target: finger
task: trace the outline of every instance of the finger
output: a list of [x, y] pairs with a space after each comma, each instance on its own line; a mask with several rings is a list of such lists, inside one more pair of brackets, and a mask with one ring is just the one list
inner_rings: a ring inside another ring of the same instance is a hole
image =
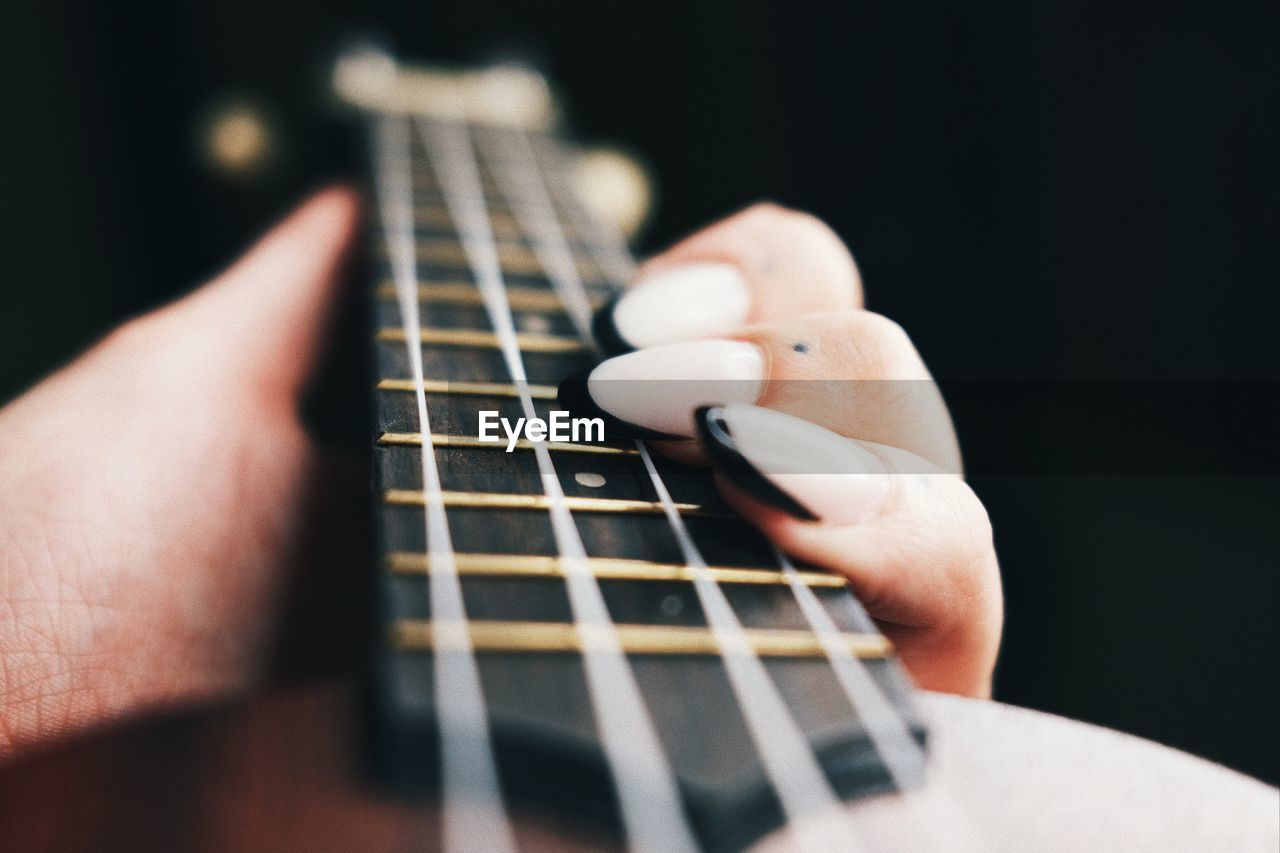
[[360, 205], [354, 192], [345, 188], [333, 188], [318, 192], [262, 238], [225, 272], [187, 297], [143, 319], [168, 335], [188, 337], [207, 349], [207, 355], [254, 387], [287, 399], [307, 380], [323, 341], [342, 276], [344, 263], [354, 242]]
[[595, 332], [602, 349], [611, 354], [667, 343], [726, 335], [745, 325], [821, 311], [859, 307], [862, 302], [861, 282], [851, 254], [836, 234], [816, 217], [771, 204], [758, 204], [704, 229], [646, 263], [633, 287], [624, 296], [604, 307], [596, 317]]
[[[585, 374], [569, 378], [561, 387], [561, 403], [576, 414], [605, 419], [605, 436], [666, 440], [695, 436], [694, 410], [700, 406], [735, 402], [761, 405], [811, 420], [842, 435], [903, 448], [955, 473], [961, 470], [960, 455], [945, 403], [914, 346], [899, 326], [882, 316], [865, 311], [849, 310], [789, 319], [742, 330], [735, 340], [713, 339], [651, 347], [605, 360]], [[689, 452], [665, 448], [689, 462]]]
[[800, 561], [846, 575], [855, 594], [884, 629], [919, 682], [927, 688], [976, 695], [989, 693], [1002, 613], [999, 579], [988, 519], [980, 502], [962, 480], [901, 449], [845, 438], [814, 424], [760, 407], [733, 405], [703, 410], [698, 418], [701, 434], [727, 498], [780, 548]]

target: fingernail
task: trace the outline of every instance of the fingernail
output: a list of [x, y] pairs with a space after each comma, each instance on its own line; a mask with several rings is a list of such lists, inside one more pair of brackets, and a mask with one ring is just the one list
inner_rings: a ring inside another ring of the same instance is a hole
[[699, 263], [671, 268], [643, 278], [631, 289], [602, 308], [594, 319], [594, 333], [600, 346], [607, 354], [616, 354], [658, 345], [723, 336], [744, 325], [750, 309], [750, 293], [743, 275], [735, 265], [720, 263]]
[[698, 407], [736, 402], [749, 403], [758, 399], [763, 388], [765, 366], [762, 351], [749, 343], [725, 340], [708, 340], [653, 347], [608, 359], [590, 370], [568, 377], [559, 388], [559, 404], [575, 417], [601, 417], [605, 422], [605, 438], [616, 436], [666, 440], [692, 438], [696, 432], [694, 413]]
[[831, 524], [856, 524], [878, 515], [885, 504], [892, 484], [883, 461], [860, 444], [801, 418], [750, 405], [701, 408], [696, 415], [700, 437], [715, 466], [737, 487], [757, 500], [805, 521], [821, 520]]

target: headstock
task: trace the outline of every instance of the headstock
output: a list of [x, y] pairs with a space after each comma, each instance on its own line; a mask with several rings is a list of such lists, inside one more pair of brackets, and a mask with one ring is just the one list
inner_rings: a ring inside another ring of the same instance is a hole
[[[368, 111], [420, 114], [477, 124], [522, 129], [532, 134], [550, 133], [560, 125], [561, 119], [557, 96], [545, 76], [528, 65], [504, 62], [477, 69], [402, 63], [383, 50], [369, 45], [358, 45], [343, 52], [334, 63], [331, 82], [334, 94], [345, 105]], [[577, 152], [572, 170], [574, 186], [585, 204], [631, 239], [639, 233], [651, 211], [654, 194], [648, 171], [637, 157], [616, 147], [596, 146]]]

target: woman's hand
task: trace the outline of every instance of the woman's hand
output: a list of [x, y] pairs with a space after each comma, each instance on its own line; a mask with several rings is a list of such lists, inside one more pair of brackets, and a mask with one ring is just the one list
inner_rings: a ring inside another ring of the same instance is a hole
[[331, 190], [313, 198], [216, 280], [175, 303], [122, 326], [80, 358], [0, 410], [0, 757], [42, 740], [123, 717], [241, 692], [258, 677], [273, 649], [283, 603], [280, 593], [300, 555], [302, 507], [319, 492], [317, 454], [299, 422], [299, 398], [321, 340], [341, 264], [355, 232], [357, 201], [349, 191]]
[[[241, 692], [257, 680], [277, 640], [288, 567], [300, 561], [302, 507], [317, 494], [318, 454], [298, 421], [299, 396], [313, 365], [341, 264], [355, 230], [356, 200], [346, 191], [329, 191], [310, 201], [219, 278], [176, 303], [128, 324], [0, 412], [0, 603], [0, 754], [103, 722]], [[861, 310], [858, 276], [846, 250], [828, 229], [807, 216], [760, 206], [707, 230], [645, 265], [640, 284], [603, 320], [621, 341], [643, 347], [596, 370], [659, 379], [675, 347], [680, 370], [716, 379], [727, 363], [738, 402], [692, 418], [697, 400], [668, 399], [644, 411], [615, 411], [622, 418], [692, 435], [700, 430], [729, 498], [792, 556], [845, 573], [924, 687], [986, 694], [1001, 625], [999, 583], [985, 513], [958, 477], [959, 459], [944, 407], [906, 336], [889, 321]], [[624, 410], [622, 398], [601, 404]]]
[[[8, 764], [1, 821], [59, 827], [53, 847], [99, 847], [98, 824], [60, 821], [66, 813], [116, 813], [137, 798], [129, 786], [174, 755], [174, 819], [137, 826], [139, 843], [182, 847], [194, 826], [216, 846], [398, 849], [422, 839], [430, 813], [377, 799], [361, 786], [347, 739], [332, 736], [350, 725], [350, 688], [333, 682], [312, 689], [247, 694], [280, 646], [287, 583], [324, 571], [302, 523], [320, 497], [345, 491], [323, 488], [320, 453], [299, 424], [299, 396], [315, 360], [357, 216], [352, 194], [333, 190], [313, 198], [216, 280], [181, 300], [120, 328], [80, 358], [0, 410], [0, 758], [100, 725], [214, 700], [243, 697], [217, 713], [188, 718], [161, 739], [140, 739], [128, 727], [31, 762]], [[858, 276], [845, 248], [824, 226], [801, 214], [760, 206], [709, 229], [645, 265], [640, 283], [601, 326], [641, 352], [606, 364], [623, 375], [652, 378], [664, 345], [679, 346], [681, 372], [721, 378], [727, 362], [738, 402], [693, 417], [698, 400], [667, 399], [651, 410], [620, 414], [704, 439], [698, 455], [713, 462], [729, 498], [794, 557], [845, 573], [925, 687], [986, 694], [999, 635], [1001, 596], [985, 513], [958, 477], [959, 458], [942, 402], [905, 336], [890, 322], [861, 310]], [[331, 619], [321, 636], [354, 647]], [[340, 518], [359, 516], [362, 507], [334, 507]]]
[[[598, 365], [578, 388], [622, 431], [657, 441], [662, 450], [685, 460], [710, 460], [726, 498], [795, 559], [844, 574], [923, 688], [988, 697], [1003, 622], [1000, 580], [987, 514], [961, 476], [960, 454], [945, 403], [905, 332], [892, 321], [863, 309], [860, 277], [848, 251], [830, 229], [809, 215], [761, 204], [707, 228], [645, 264], [633, 289], [598, 315], [595, 329], [602, 345], [621, 354]], [[698, 437], [697, 447], [671, 439]]]

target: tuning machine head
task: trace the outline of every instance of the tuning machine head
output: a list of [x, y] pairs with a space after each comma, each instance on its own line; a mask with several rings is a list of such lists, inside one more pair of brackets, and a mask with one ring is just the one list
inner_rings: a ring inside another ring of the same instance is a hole
[[418, 65], [399, 62], [386, 51], [367, 43], [353, 46], [341, 52], [333, 65], [332, 90], [343, 103], [363, 110], [420, 115], [545, 132], [555, 126], [557, 116], [553, 94], [545, 77], [530, 67], [513, 63], [501, 63], [478, 69]]

